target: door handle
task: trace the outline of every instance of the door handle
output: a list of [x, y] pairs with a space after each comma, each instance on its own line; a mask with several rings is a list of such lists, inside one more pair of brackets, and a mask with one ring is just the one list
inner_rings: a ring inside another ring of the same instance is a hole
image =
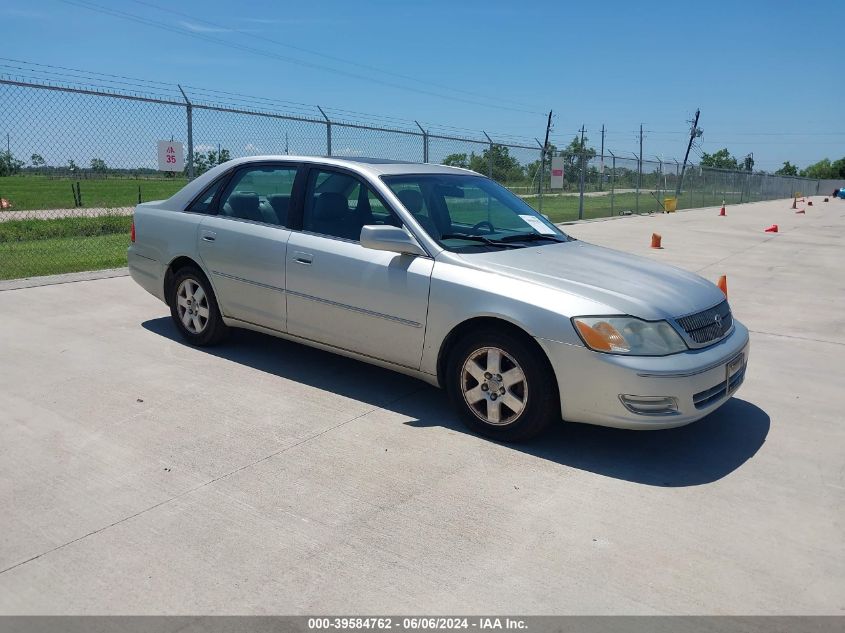
[[208, 242], [214, 242], [216, 238], [216, 233], [212, 231], [206, 230], [201, 230], [201, 239]]
[[301, 264], [310, 265], [313, 261], [313, 254], [299, 251], [295, 251], [293, 254], [293, 258], [296, 262]]

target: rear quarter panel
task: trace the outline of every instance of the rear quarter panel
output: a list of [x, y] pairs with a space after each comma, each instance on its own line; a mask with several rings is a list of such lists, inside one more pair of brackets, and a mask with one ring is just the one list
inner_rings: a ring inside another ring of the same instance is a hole
[[162, 207], [160, 203], [144, 203], [136, 207], [134, 218], [136, 240], [130, 247], [128, 254], [128, 262], [131, 276], [142, 286], [164, 302], [164, 276], [168, 266], [176, 257], [187, 256], [200, 264], [197, 249], [197, 231], [203, 215], [175, 211]]

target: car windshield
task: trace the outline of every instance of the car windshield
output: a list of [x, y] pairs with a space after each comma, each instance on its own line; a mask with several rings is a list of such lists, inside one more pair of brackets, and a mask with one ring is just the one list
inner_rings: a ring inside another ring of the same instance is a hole
[[490, 250], [502, 248], [520, 248], [569, 241], [569, 237], [520, 198], [492, 180], [481, 176], [469, 174], [420, 174], [416, 175], [382, 176], [383, 180], [431, 237], [447, 250]]

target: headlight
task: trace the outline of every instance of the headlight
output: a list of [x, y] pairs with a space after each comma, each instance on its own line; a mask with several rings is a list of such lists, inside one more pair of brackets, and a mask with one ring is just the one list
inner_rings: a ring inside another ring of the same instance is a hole
[[660, 356], [684, 351], [688, 348], [678, 333], [665, 321], [645, 321], [631, 316], [600, 316], [598, 317], [576, 317], [572, 319], [573, 325], [587, 347], [596, 351], [619, 354], [646, 356]]

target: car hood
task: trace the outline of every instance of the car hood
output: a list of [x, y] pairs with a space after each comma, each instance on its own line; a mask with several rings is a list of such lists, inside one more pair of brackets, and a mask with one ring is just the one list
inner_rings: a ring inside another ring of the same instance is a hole
[[460, 259], [467, 265], [577, 296], [602, 304], [610, 309], [609, 313], [627, 314], [649, 320], [679, 317], [709, 308], [724, 300], [724, 296], [714, 284], [694, 274], [669, 265], [610, 249], [575, 240], [570, 242], [514, 249], [459, 255]]

